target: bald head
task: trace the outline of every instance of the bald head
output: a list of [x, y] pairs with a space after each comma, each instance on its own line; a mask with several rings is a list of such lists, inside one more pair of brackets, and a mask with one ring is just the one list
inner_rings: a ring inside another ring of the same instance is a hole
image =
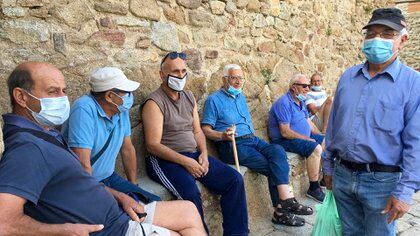
[[18, 100], [16, 96], [22, 93], [16, 93], [17, 90], [29, 92], [34, 95], [41, 98], [44, 97], [53, 97], [57, 95], [62, 95], [65, 90], [65, 86], [64, 77], [62, 73], [53, 65], [49, 63], [43, 62], [37, 62], [32, 61], [19, 64], [12, 72], [8, 78], [8, 88], [12, 106], [15, 107]]

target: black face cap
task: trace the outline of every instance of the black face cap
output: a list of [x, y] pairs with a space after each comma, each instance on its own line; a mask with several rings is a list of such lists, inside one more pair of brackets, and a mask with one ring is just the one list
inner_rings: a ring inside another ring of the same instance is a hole
[[405, 18], [402, 14], [401, 10], [400, 10], [396, 8], [380, 8], [373, 11], [372, 17], [366, 26], [362, 28], [365, 29], [372, 25], [384, 25], [389, 27], [397, 31], [401, 31], [402, 29], [406, 27], [406, 23]]

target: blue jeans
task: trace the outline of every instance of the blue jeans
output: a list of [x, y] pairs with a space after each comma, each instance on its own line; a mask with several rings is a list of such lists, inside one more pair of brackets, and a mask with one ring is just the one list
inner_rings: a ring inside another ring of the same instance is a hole
[[[252, 170], [264, 175], [268, 177], [270, 195], [273, 206], [277, 206], [280, 200], [277, 188], [277, 185], [285, 184], [289, 184], [289, 166], [287, 160], [287, 155], [282, 146], [274, 144], [269, 144], [263, 140], [255, 136], [253, 137], [236, 141], [238, 157], [241, 166], [245, 166]], [[232, 142], [228, 141], [216, 142], [220, 160], [229, 164], [234, 164], [234, 160], [232, 148]]]
[[333, 191], [337, 206], [338, 211], [342, 224], [344, 236], [350, 235], [353, 236], [365, 235], [370, 236], [388, 236], [395, 235], [395, 221], [389, 225], [387, 222], [388, 214], [382, 214], [381, 211], [383, 211], [390, 197], [401, 177], [401, 173], [373, 172], [352, 171], [340, 164], [336, 163], [333, 176]]
[[105, 179], [101, 180], [100, 182], [104, 184], [104, 185], [120, 192], [122, 192], [129, 195], [138, 201], [139, 200], [146, 204], [155, 201], [159, 201], [162, 199], [161, 198], [155, 195], [144, 190], [128, 181], [120, 176], [115, 172], [113, 172], [113, 174]]
[[[208, 156], [209, 166], [209, 171], [205, 176], [195, 179], [184, 167], [179, 164], [161, 159], [161, 158], [151, 156], [146, 158], [146, 169], [149, 176], [155, 181], [160, 183], [175, 195], [178, 199], [189, 200], [195, 204], [201, 216], [206, 231], [209, 232], [204, 219], [204, 215], [200, 190], [197, 186], [196, 181], [200, 182], [212, 192], [220, 196], [220, 202], [223, 218], [223, 236], [248, 236], [248, 218], [246, 201], [246, 197], [243, 179], [240, 173], [215, 158]], [[182, 155], [197, 160], [201, 152], [189, 153], [185, 152], [181, 152]]]
[[302, 139], [290, 139], [280, 138], [271, 140], [272, 143], [278, 144], [282, 146], [286, 151], [295, 153], [299, 154], [299, 155], [307, 158], [308, 157], [312, 154], [318, 144], [321, 145], [324, 139], [324, 136], [320, 134], [311, 134], [310, 137], [311, 138], [315, 140], [315, 142]]

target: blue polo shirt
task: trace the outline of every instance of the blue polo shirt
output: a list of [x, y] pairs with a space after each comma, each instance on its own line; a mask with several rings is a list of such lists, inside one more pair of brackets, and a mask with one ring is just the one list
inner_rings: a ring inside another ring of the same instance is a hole
[[291, 129], [292, 130], [298, 133], [309, 137], [311, 133], [311, 129], [310, 125], [307, 120], [308, 116], [308, 111], [305, 104], [301, 101], [299, 105], [295, 102], [290, 91], [289, 91], [275, 102], [270, 109], [269, 113], [268, 124], [269, 138], [272, 140], [280, 138], [283, 138], [280, 132], [279, 124], [289, 124]]
[[114, 171], [117, 156], [121, 148], [124, 137], [131, 136], [131, 127], [129, 117], [129, 111], [115, 114], [111, 119], [106, 115], [103, 109], [92, 95], [88, 94], [76, 100], [71, 109], [69, 118], [63, 126], [62, 132], [70, 147], [91, 149], [91, 158], [95, 156], [102, 148], [105, 144], [112, 130], [114, 130], [111, 140], [107, 148], [92, 167], [92, 175], [99, 181], [100, 181], [110, 176]]
[[91, 224], [104, 224], [104, 229], [91, 235], [103, 236], [110, 235], [125, 235], [128, 228], [129, 216], [123, 212], [112, 195], [80, 166], [77, 156], [68, 149], [64, 149], [25, 132], [14, 133], [14, 130], [20, 127], [44, 132], [54, 137], [61, 142], [63, 140], [61, 134], [56, 130], [46, 131], [35, 123], [21, 116], [12, 114], [3, 115], [4, 122], [3, 135], [11, 133], [10, 138], [5, 139], [5, 151], [0, 163], [0, 193], [6, 193], [21, 197], [28, 201], [23, 205], [25, 214], [38, 221], [51, 224], [76, 223]]
[[215, 130], [222, 132], [232, 125], [236, 125], [236, 131], [237, 137], [249, 134], [253, 134], [254, 130], [251, 118], [245, 97], [242, 93], [235, 96], [228, 93], [222, 88], [208, 96], [204, 106], [202, 124], [207, 124], [211, 126]]

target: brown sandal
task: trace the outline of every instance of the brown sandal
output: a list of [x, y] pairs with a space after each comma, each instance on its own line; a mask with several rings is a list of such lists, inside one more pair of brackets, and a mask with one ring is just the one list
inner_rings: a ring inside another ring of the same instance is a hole
[[304, 225], [305, 224], [305, 220], [302, 218], [298, 217], [295, 215], [283, 209], [276, 209], [273, 214], [272, 223], [277, 224], [279, 224], [289, 226], [300, 227]]
[[312, 215], [314, 212], [312, 208], [311, 207], [300, 204], [295, 198], [290, 198], [280, 202], [282, 208], [293, 214], [300, 215]]

